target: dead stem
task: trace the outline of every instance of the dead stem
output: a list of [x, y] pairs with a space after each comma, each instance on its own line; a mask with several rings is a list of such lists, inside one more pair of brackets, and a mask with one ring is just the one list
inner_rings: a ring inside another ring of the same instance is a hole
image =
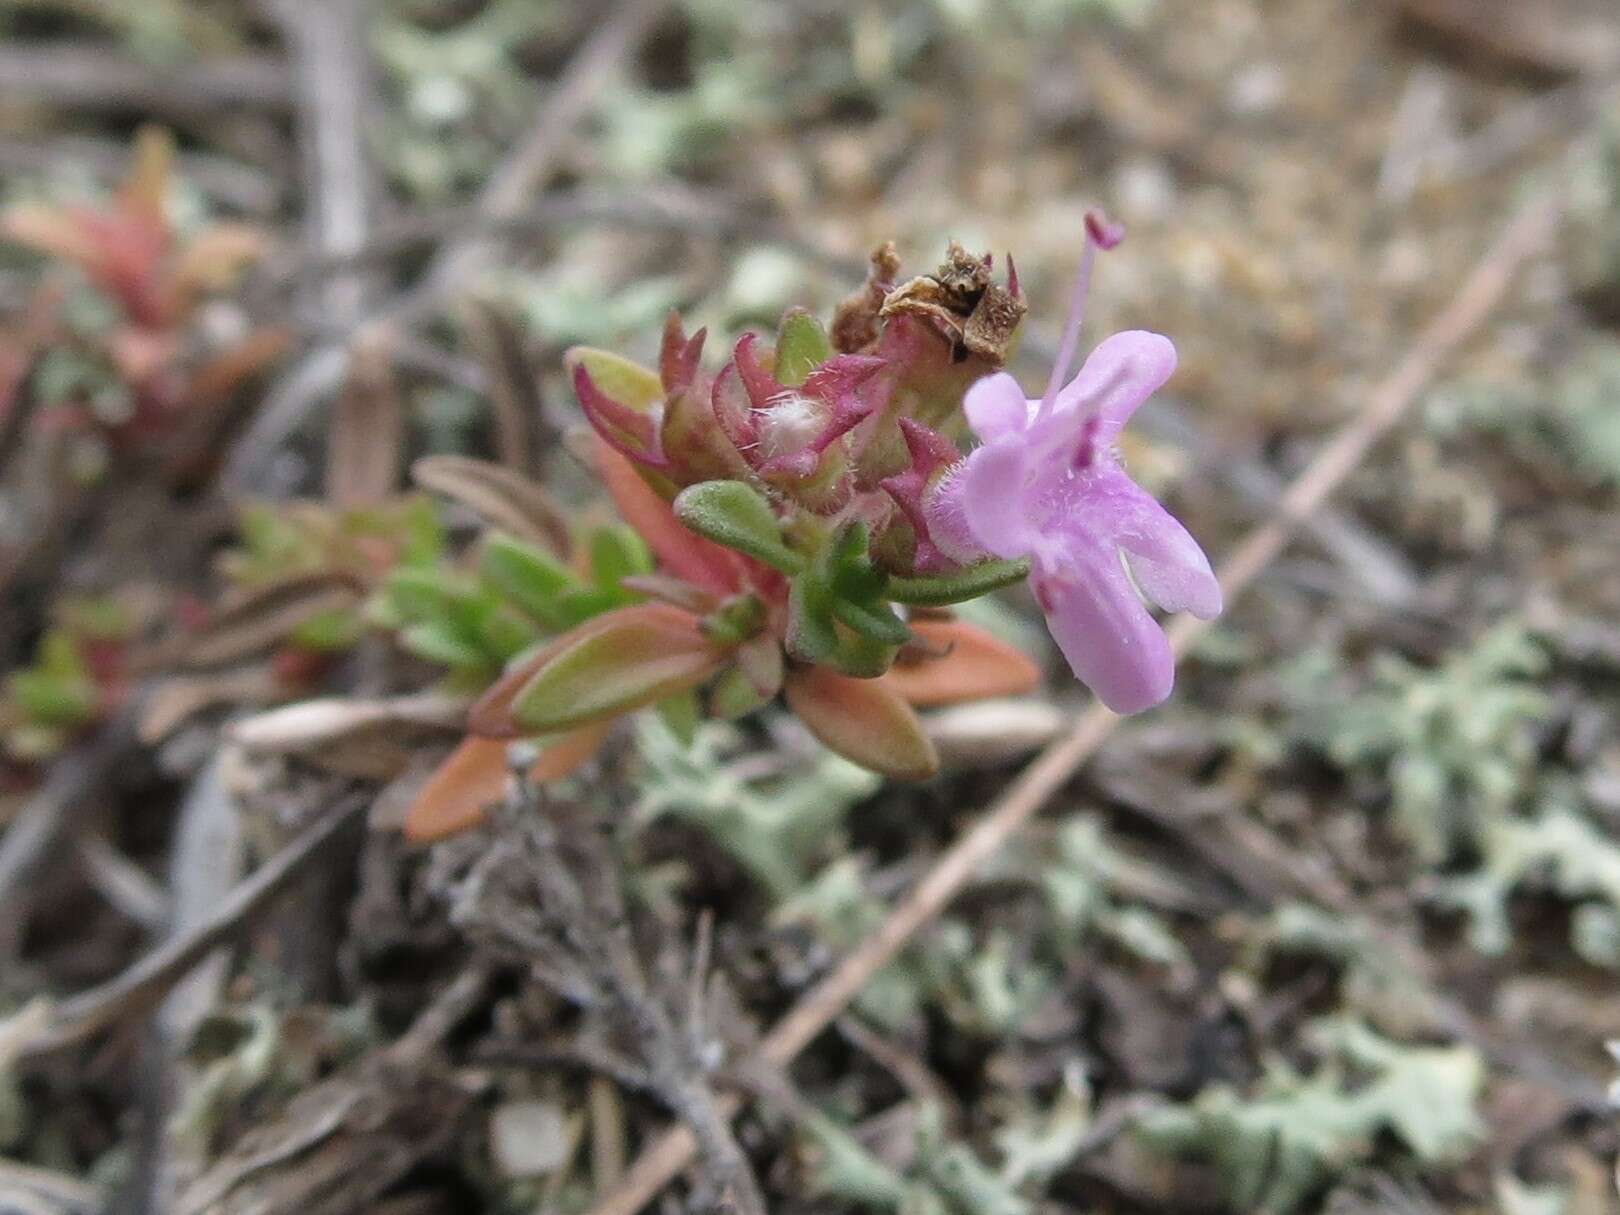
[[[489, 179], [474, 208], [481, 220], [505, 220], [521, 213], [552, 174], [560, 148], [615, 76], [615, 66], [633, 52], [664, 6], [665, 0], [623, 0], [599, 25], [574, 56], [540, 106], [526, 138]], [[224, 476], [226, 483], [240, 487], [257, 486], [283, 440], [342, 382], [348, 366], [346, 342], [315, 349], [273, 386], [254, 420], [232, 454]], [[369, 323], [387, 325], [418, 315], [424, 299], [436, 304], [466, 285], [471, 276], [487, 268], [496, 246], [475, 229], [470, 239], [450, 243], [440, 250], [413, 291], [385, 306]]]
[[[596, 999], [592, 1002], [609, 1015], [638, 1053], [646, 1089], [689, 1128], [697, 1154], [707, 1164], [717, 1189], [741, 1215], [764, 1215], [766, 1209], [759, 1185], [728, 1124], [735, 1110], [710, 1089], [705, 1061], [705, 999], [699, 999], [706, 932], [701, 927], [695, 953], [698, 963], [688, 986], [667, 1000], [657, 992], [636, 949], [614, 859], [588, 823], [576, 832], [550, 812], [542, 792], [522, 776], [527, 765], [514, 764], [511, 794], [500, 821], [501, 840], [479, 861], [477, 886], [490, 890], [500, 878], [517, 879], [519, 896], [526, 887], [544, 927], [559, 940]], [[519, 917], [504, 913], [481, 918], [496, 934], [508, 934]], [[671, 1009], [676, 1002], [683, 1006], [686, 1024]], [[519, 929], [525, 941], [533, 944], [533, 934]]]
[[352, 794], [313, 823], [242, 882], [190, 931], [172, 938], [151, 950], [115, 977], [56, 1005], [36, 1032], [30, 1032], [15, 1049], [20, 1056], [61, 1048], [93, 1035], [120, 1020], [149, 1009], [205, 957], [234, 934], [325, 851], [325, 847], [360, 820], [369, 803], [362, 797]]

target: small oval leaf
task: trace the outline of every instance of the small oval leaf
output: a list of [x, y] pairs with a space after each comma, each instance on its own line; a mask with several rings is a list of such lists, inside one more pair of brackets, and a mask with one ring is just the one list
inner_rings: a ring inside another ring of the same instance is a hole
[[822, 744], [853, 762], [883, 775], [902, 780], [924, 780], [938, 773], [939, 757], [912, 708], [882, 681], [848, 678], [817, 667], [792, 670], [785, 681], [785, 695], [788, 706]]
[[690, 486], [679, 494], [674, 503], [675, 516], [689, 529], [714, 542], [744, 553], [791, 575], [804, 567], [803, 559], [783, 545], [781, 525], [768, 501], [757, 491], [742, 481], [709, 481]]
[[479, 559], [479, 574], [521, 610], [548, 630], [560, 630], [568, 625], [559, 604], [560, 597], [578, 587], [578, 579], [571, 570], [537, 547], [496, 531], [485, 539]]
[[886, 646], [900, 646], [911, 640], [911, 630], [885, 605], [868, 606], [843, 599], [834, 599], [832, 606], [835, 618], [864, 639]]
[[800, 387], [813, 371], [832, 356], [832, 350], [828, 337], [819, 320], [804, 308], [792, 308], [783, 316], [776, 341], [773, 370], [777, 381], [788, 387]]
[[920, 642], [938, 654], [907, 662], [905, 651], [882, 681], [915, 707], [933, 707], [991, 698], [1024, 695], [1038, 686], [1041, 676], [1040, 668], [1020, 650], [980, 628], [961, 621], [920, 620], [910, 626]]
[[728, 655], [702, 634], [696, 617], [665, 604], [642, 604], [608, 613], [554, 643], [555, 649], [511, 701], [511, 716], [521, 728], [538, 732], [568, 729], [606, 717], [616, 716], [696, 687], [720, 669]]
[[585, 346], [576, 346], [565, 352], [564, 363], [571, 375], [576, 367], [583, 367], [598, 390], [624, 407], [645, 413], [661, 402], [665, 394], [661, 379], [656, 372], [612, 352]]
[[[404, 837], [414, 843], [430, 843], [475, 827], [483, 821], [490, 806], [504, 796], [509, 769], [506, 742], [471, 736], [463, 741], [429, 778], [405, 814]], [[536, 783], [570, 776], [601, 748], [611, 723], [596, 723], [544, 741], [541, 754], [527, 774]]]

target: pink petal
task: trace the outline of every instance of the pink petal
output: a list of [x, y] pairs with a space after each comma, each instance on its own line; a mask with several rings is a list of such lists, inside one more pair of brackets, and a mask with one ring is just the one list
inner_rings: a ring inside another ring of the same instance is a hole
[[1037, 597], [1046, 614], [1048, 627], [1076, 676], [1113, 712], [1129, 715], [1151, 708], [1167, 698], [1174, 684], [1174, 657], [1164, 632], [1149, 613], [1112, 552], [1091, 548], [1071, 553], [1071, 563], [1061, 571], [1038, 570], [1033, 580]]
[[1117, 468], [1095, 472], [1072, 496], [1067, 514], [1070, 526], [1077, 526], [1097, 541], [1113, 544], [1124, 551], [1131, 575], [1144, 596], [1167, 612], [1187, 611], [1204, 619], [1212, 619], [1222, 611], [1222, 591], [1206, 555], [1187, 529], [1148, 493]]
[[1088, 357], [1077, 376], [1056, 396], [1053, 413], [1061, 417], [1074, 411], [1099, 419], [1093, 436], [1099, 445], [1110, 446], [1139, 406], [1171, 377], [1178, 361], [1173, 343], [1164, 335], [1140, 330], [1117, 333], [1099, 344]]
[[[969, 527], [961, 493], [967, 461], [962, 460], [945, 472], [933, 487], [925, 490], [921, 497], [921, 513], [925, 525], [919, 528], [918, 569], [927, 572], [948, 568], [949, 564], [969, 565], [991, 556]], [[912, 474], [902, 474], [902, 478], [892, 478], [885, 482], [885, 486]]]
[[1029, 555], [1042, 543], [1037, 520], [1031, 518], [1026, 493], [1029, 451], [1021, 435], [1007, 434], [976, 449], [951, 478], [952, 498], [970, 532], [986, 550], [998, 557], [1009, 559]]
[[1007, 372], [999, 372], [981, 378], [971, 385], [964, 396], [963, 409], [972, 429], [982, 442], [989, 443], [1006, 435], [1020, 433], [1026, 428], [1029, 418], [1028, 403], [1017, 380]]

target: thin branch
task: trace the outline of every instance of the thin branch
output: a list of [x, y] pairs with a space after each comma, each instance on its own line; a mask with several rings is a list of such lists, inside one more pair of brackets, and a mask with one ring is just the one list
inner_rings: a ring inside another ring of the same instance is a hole
[[[623, 0], [604, 20], [573, 56], [542, 105], [525, 139], [491, 176], [478, 197], [478, 210], [485, 219], [506, 219], [520, 214], [552, 175], [557, 159], [579, 122], [591, 111], [607, 85], [616, 79], [619, 65], [635, 50], [664, 9], [668, 0]], [[475, 233], [443, 250], [425, 273], [421, 289], [440, 297], [448, 286], [461, 285], [496, 263], [501, 246]]]
[[[323, 256], [350, 257], [369, 239], [374, 195], [365, 135], [371, 76], [366, 40], [367, 0], [279, 0], [276, 9], [285, 37], [292, 50], [300, 104], [301, 140], [308, 182], [310, 246]], [[364, 318], [367, 290], [365, 278], [353, 269], [323, 282], [315, 293], [319, 313], [350, 329]]]
[[498, 968], [493, 963], [480, 959], [473, 962], [431, 1000], [418, 1015], [408, 1030], [386, 1050], [390, 1063], [405, 1069], [417, 1067], [453, 1032], [457, 1025], [483, 1003]]
[[[1303, 526], [1313, 542], [1354, 577], [1356, 588], [1384, 608], [1406, 608], [1417, 596], [1420, 579], [1397, 547], [1358, 522], [1353, 515], [1341, 510], [1320, 509], [1305, 520]], [[1195, 470], [1220, 479], [1234, 494], [1262, 512], [1275, 510], [1288, 485], [1263, 462], [1244, 454], [1218, 450], [1221, 445], [1210, 436], [1186, 406], [1168, 395], [1152, 398], [1137, 415], [1145, 432], [1200, 454]]]
[[[1363, 409], [1341, 428], [1282, 496], [1275, 517], [1251, 531], [1219, 571], [1228, 604], [1238, 598], [1281, 552], [1306, 519], [1338, 487], [1432, 381], [1443, 364], [1500, 304], [1519, 269], [1550, 237], [1562, 206], [1559, 195], [1541, 194], [1519, 213], [1480, 261], [1445, 309], [1424, 329], [1404, 359], [1369, 396]], [[992, 855], [1077, 773], [1118, 726], [1120, 719], [1098, 704], [1080, 716], [1073, 729], [1043, 752], [964, 835], [955, 843], [869, 937], [792, 1007], [763, 1041], [758, 1058], [767, 1065], [783, 1069], [829, 1025], [918, 932], [937, 917]], [[697, 1144], [687, 1127], [670, 1128], [642, 1153], [620, 1185], [595, 1206], [591, 1215], [635, 1215], [692, 1161]], [[1170, 630], [1177, 655], [1184, 655], [1210, 625], [1184, 616]]]
[[134, 923], [149, 931], [161, 931], [170, 916], [169, 901], [163, 889], [141, 867], [120, 851], [101, 833], [90, 829], [78, 832], [74, 842], [76, 857], [88, 881], [109, 904]]
[[11, 823], [0, 842], [0, 916], [12, 918], [25, 881], [53, 851], [60, 840], [78, 826], [126, 758], [134, 742], [130, 714], [121, 714], [80, 748], [67, 752], [55, 762], [44, 782]]
[[286, 109], [292, 102], [292, 83], [285, 65], [273, 56], [192, 57], [185, 63], [160, 66], [101, 49], [47, 42], [13, 42], [0, 46], [0, 86], [10, 97], [27, 96], [59, 106], [151, 113], [167, 117], [191, 118], [212, 114], [224, 106], [251, 109]]
[[[177, 1133], [173, 1113], [186, 1104], [188, 1088], [200, 1082], [197, 1072], [181, 1064], [184, 1051], [198, 1025], [215, 1008], [230, 973], [230, 949], [218, 947], [199, 959], [175, 982], [156, 1009], [143, 1045], [141, 1146], [136, 1172], [146, 1199], [145, 1211], [173, 1210], [185, 1176], [201, 1167], [198, 1147]], [[178, 807], [169, 867], [171, 914], [165, 938], [178, 941], [197, 929], [239, 882], [244, 861], [240, 807], [225, 776], [229, 748], [220, 748], [193, 778]]]
[[[546, 184], [564, 141], [616, 76], [615, 67], [636, 48], [668, 0], [622, 0], [579, 49], [539, 108], [527, 137], [487, 183], [475, 207], [484, 220], [504, 220], [520, 213]], [[223, 477], [228, 485], [251, 488], [260, 485], [275, 453], [316, 405], [337, 389], [348, 369], [346, 342], [314, 350], [268, 393], [263, 406], [233, 452]], [[476, 231], [470, 239], [446, 246], [424, 272], [418, 287], [381, 312], [371, 323], [398, 326], [466, 285], [468, 276], [487, 268], [499, 247]]]
[[766, 1208], [757, 1180], [729, 1125], [732, 1115], [711, 1090], [690, 1027], [681, 1027], [654, 990], [635, 948], [615, 874], [583, 874], [577, 877], [539, 805], [539, 793], [518, 769], [514, 772], [512, 809], [534, 852], [533, 877], [543, 910], [585, 966], [637, 1044], [651, 1087], [660, 1101], [690, 1128], [695, 1146], [714, 1171], [740, 1215], [765, 1215]]
[[18, 1054], [27, 1055], [58, 1049], [93, 1035], [117, 1021], [149, 1009], [211, 951], [241, 929], [335, 840], [362, 818], [368, 804], [365, 798], [352, 795], [308, 827], [240, 884], [195, 928], [154, 948], [113, 979], [63, 1001], [50, 1010], [49, 1022], [15, 1047]]
[[656, 1091], [651, 1078], [644, 1067], [609, 1048], [585, 1040], [578, 1040], [563, 1045], [551, 1046], [540, 1044], [499, 1042], [482, 1044], [473, 1050], [472, 1057], [477, 1064], [542, 1069], [574, 1069], [604, 1077], [630, 1092], [656, 1096]]
[[[673, 181], [639, 186], [635, 191], [589, 188], [558, 190], [527, 202], [523, 209], [506, 216], [488, 216], [475, 203], [415, 213], [379, 224], [369, 242], [350, 256], [312, 254], [281, 262], [271, 269], [268, 287], [278, 287], [301, 275], [334, 273], [355, 265], [385, 262], [407, 252], [471, 232], [486, 241], [511, 241], [577, 222], [610, 223], [656, 230], [667, 229], [715, 239], [743, 238], [774, 243], [843, 278], [860, 279], [868, 269], [863, 259], [839, 254], [802, 237], [760, 209], [741, 206], [717, 191], [697, 189]], [[413, 306], [413, 314], [420, 315], [421, 306]]]

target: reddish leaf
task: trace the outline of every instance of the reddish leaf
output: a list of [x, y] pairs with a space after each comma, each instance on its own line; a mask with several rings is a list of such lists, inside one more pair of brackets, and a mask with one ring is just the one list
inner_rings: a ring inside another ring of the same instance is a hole
[[562, 643], [589, 635], [613, 614], [608, 613], [587, 621], [531, 653], [506, 671], [484, 693], [469, 711], [468, 724], [469, 733], [482, 738], [503, 740], [516, 738], [528, 733], [514, 718], [512, 708], [517, 695], [546, 663], [557, 654]]
[[625, 456], [650, 468], [665, 470], [670, 468], [670, 462], [659, 449], [659, 430], [657, 420], [649, 413], [624, 405], [596, 385], [586, 367], [581, 363], [573, 368], [573, 380], [576, 396], [587, 419], [600, 439]]
[[597, 436], [593, 446], [598, 471], [622, 518], [642, 537], [666, 571], [700, 588], [723, 594], [737, 593], [745, 584], [741, 559], [723, 547], [706, 540], [685, 528], [675, 516], [671, 507], [650, 488], [627, 459]]
[[905, 652], [882, 678], [882, 682], [915, 707], [932, 707], [996, 697], [1022, 695], [1034, 689], [1040, 682], [1040, 669], [1021, 651], [980, 628], [957, 620], [912, 620], [911, 629], [922, 645], [940, 656], [925, 655], [914, 661], [907, 661]]
[[678, 313], [672, 310], [666, 319], [659, 357], [659, 375], [665, 394], [672, 394], [691, 385], [699, 369], [702, 351], [706, 337], [706, 329], [701, 328], [688, 340]]
[[[508, 771], [506, 742], [471, 736], [463, 741], [430, 777], [406, 813], [404, 835], [413, 843], [431, 843], [481, 824], [490, 806], [504, 796]], [[571, 775], [599, 750], [611, 726], [604, 721], [548, 739], [540, 756], [527, 774], [536, 783]]]
[[938, 756], [915, 713], [900, 695], [881, 680], [867, 680], [844, 677], [819, 666], [791, 670], [785, 682], [785, 695], [788, 706], [823, 744], [857, 764], [890, 777], [905, 780], [923, 780], [935, 775], [939, 766]]

